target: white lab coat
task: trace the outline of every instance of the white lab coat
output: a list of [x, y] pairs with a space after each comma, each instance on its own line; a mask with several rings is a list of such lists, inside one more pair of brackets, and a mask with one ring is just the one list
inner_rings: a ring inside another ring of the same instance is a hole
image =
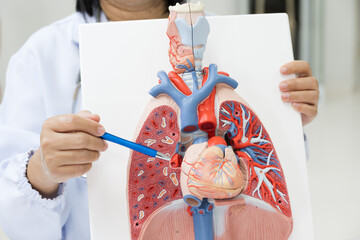
[[[42, 198], [36, 190], [32, 189], [25, 175], [30, 152], [39, 147], [40, 133], [43, 121], [52, 116], [71, 113], [73, 102], [73, 97], [79, 72], [79, 24], [90, 22], [96, 22], [96, 18], [79, 13], [75, 13], [69, 17], [43, 28], [31, 36], [21, 49], [11, 58], [7, 72], [5, 93], [0, 109], [0, 225], [8, 236], [12, 239], [37, 239], [90, 239], [86, 178], [73, 178], [61, 186], [58, 197], [52, 200]], [[106, 16], [102, 14], [100, 20], [106, 22]], [[82, 103], [78, 103], [76, 109], [80, 110]]]

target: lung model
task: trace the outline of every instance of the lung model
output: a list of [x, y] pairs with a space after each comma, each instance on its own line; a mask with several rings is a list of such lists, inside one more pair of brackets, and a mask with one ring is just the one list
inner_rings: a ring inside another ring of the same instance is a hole
[[258, 117], [248, 104], [234, 90], [239, 84], [227, 74], [218, 70], [215, 64], [203, 68], [202, 59], [210, 27], [204, 15], [204, 7], [202, 3], [195, 4], [189, 3], [171, 7], [167, 32], [170, 41], [169, 50], [169, 58], [174, 71], [167, 73], [162, 71], [158, 72], [159, 84], [149, 91], [153, 98], [147, 106], [135, 132], [136, 142], [150, 147], [169, 155], [172, 161], [168, 161], [149, 157], [137, 152], [132, 152], [128, 168], [128, 185], [129, 213], [132, 239], [160, 240], [171, 239], [286, 239], [290, 236], [293, 224], [290, 203], [283, 171], [274, 146], [268, 133]]

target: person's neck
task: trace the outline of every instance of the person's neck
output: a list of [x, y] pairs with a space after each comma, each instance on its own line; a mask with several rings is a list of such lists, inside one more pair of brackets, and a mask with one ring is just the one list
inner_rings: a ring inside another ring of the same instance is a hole
[[166, 1], [162, 0], [154, 0], [144, 3], [139, 6], [134, 4], [133, 5], [129, 4], [114, 3], [111, 1], [105, 0], [101, 0], [100, 5], [102, 10], [110, 21], [138, 20], [143, 19], [149, 19], [164, 18], [168, 17]]

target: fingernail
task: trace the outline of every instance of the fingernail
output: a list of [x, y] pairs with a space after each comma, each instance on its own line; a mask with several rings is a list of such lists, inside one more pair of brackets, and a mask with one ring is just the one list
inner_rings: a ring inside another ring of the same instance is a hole
[[104, 127], [98, 127], [97, 132], [100, 136], [104, 135], [105, 131]]
[[290, 96], [290, 94], [286, 92], [287, 93], [282, 93], [281, 95], [284, 100], [288, 100]]
[[287, 83], [283, 82], [279, 84], [280, 90], [284, 90], [283, 91], [287, 89], [288, 85]]
[[108, 149], [108, 144], [104, 139], [105, 146], [104, 151]]
[[286, 68], [288, 67], [281, 67], [280, 72], [284, 74], [286, 74], [288, 69]]

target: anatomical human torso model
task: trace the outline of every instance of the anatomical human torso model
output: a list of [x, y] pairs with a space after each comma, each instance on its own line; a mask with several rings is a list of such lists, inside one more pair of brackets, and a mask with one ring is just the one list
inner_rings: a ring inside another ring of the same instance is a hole
[[197, 239], [287, 239], [291, 233], [293, 224], [289, 198], [282, 168], [269, 135], [260, 120], [251, 108], [234, 90], [238, 84], [224, 72], [218, 72], [216, 64], [203, 68], [202, 59], [210, 27], [204, 15], [203, 3], [178, 5], [171, 7], [167, 32], [170, 41], [169, 52], [170, 62], [174, 70], [168, 73], [162, 71], [158, 72], [159, 82], [149, 93], [154, 97], [147, 106], [135, 134], [136, 142], [150, 147], [167, 154], [171, 157], [171, 162], [149, 157], [133, 151], [130, 157], [128, 183], [129, 214], [132, 239]]

